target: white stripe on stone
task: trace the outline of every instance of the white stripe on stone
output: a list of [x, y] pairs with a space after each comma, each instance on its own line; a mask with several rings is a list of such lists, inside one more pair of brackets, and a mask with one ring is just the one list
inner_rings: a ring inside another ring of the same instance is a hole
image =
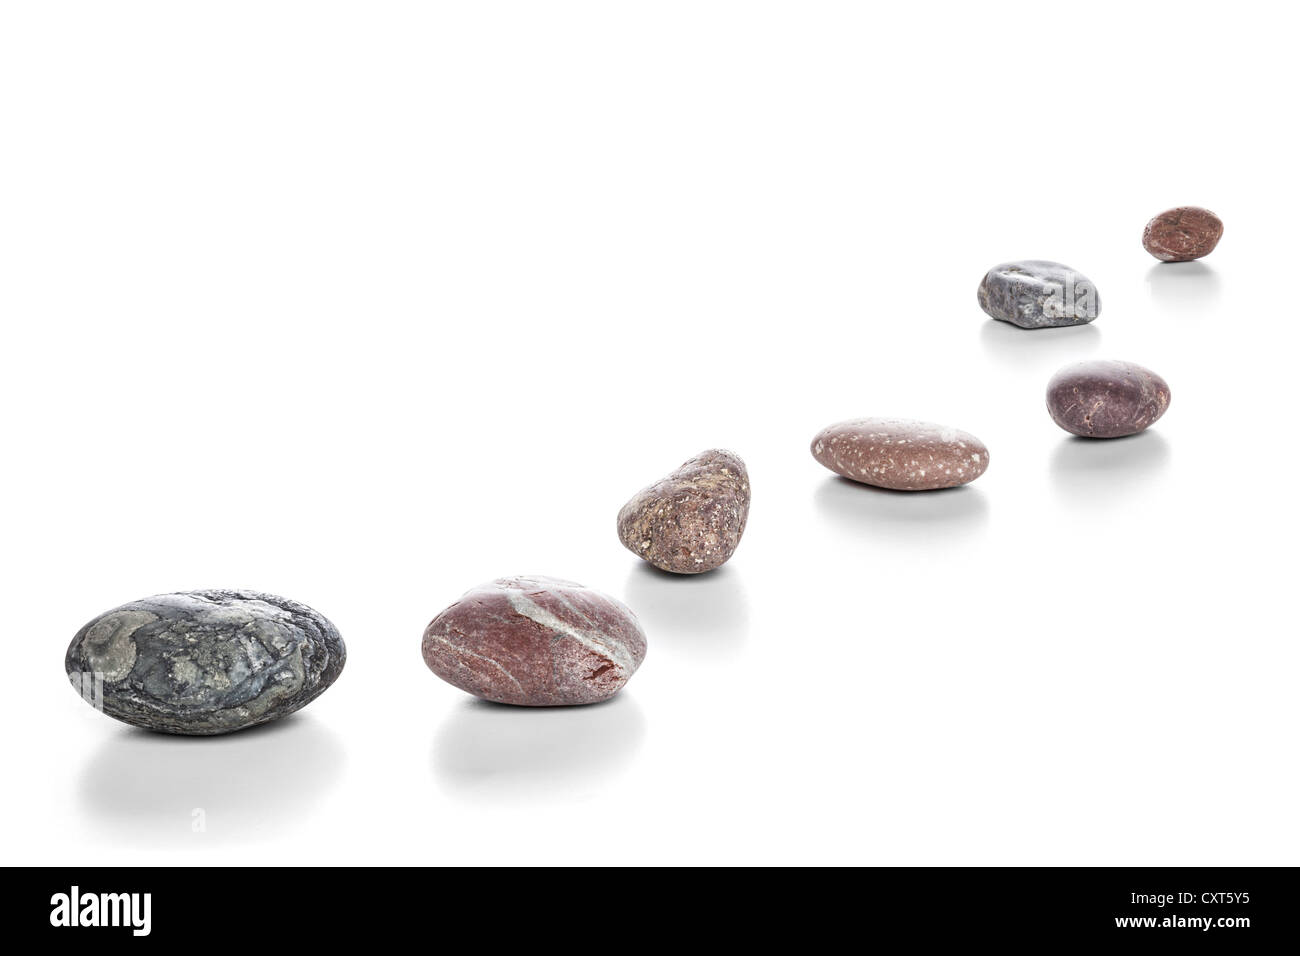
[[634, 669], [631, 656], [625, 648], [606, 642], [605, 636], [595, 632], [582, 630], [564, 621], [551, 612], [543, 608], [518, 591], [509, 591], [508, 595], [511, 606], [519, 614], [551, 630], [570, 637], [594, 653], [606, 658], [619, 667], [623, 674], [631, 674]]

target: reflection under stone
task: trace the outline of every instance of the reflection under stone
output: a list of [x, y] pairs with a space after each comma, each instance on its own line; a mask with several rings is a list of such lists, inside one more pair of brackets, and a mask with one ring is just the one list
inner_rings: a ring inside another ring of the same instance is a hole
[[1132, 489], [1163, 471], [1170, 460], [1170, 445], [1157, 431], [1150, 430], [1131, 436], [1112, 439], [1073, 437], [1063, 439], [1052, 454], [1050, 465], [1050, 476], [1054, 488], [1077, 501], [1103, 501], [1109, 496]]
[[131, 841], [155, 843], [192, 843], [197, 839], [232, 842], [264, 836], [267, 829], [296, 825], [308, 817], [312, 806], [340, 778], [345, 759], [343, 748], [332, 732], [308, 716], [297, 714], [245, 731], [219, 736], [188, 736], [161, 734], [125, 726], [108, 739], [82, 770], [78, 797], [90, 816]]
[[743, 642], [749, 628], [749, 610], [747, 597], [739, 570], [732, 566], [725, 566], [699, 575], [680, 575], [659, 570], [643, 561], [632, 568], [626, 585], [625, 600], [641, 621], [652, 643], [667, 643], [675, 650], [682, 650], [702, 656], [734, 651]]
[[448, 788], [472, 796], [511, 801], [565, 796], [594, 785], [626, 767], [640, 747], [645, 733], [645, 722], [637, 702], [624, 691], [604, 703], [580, 706], [535, 708], [497, 704], [472, 698], [459, 705], [439, 729], [434, 741], [433, 766], [435, 777]]

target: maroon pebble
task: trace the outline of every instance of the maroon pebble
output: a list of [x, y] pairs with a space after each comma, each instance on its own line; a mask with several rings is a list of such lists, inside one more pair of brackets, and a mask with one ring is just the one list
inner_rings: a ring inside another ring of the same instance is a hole
[[1059, 370], [1049, 382], [1047, 390], [1047, 408], [1052, 418], [1062, 429], [1079, 436], [1093, 438], [1117, 438], [1141, 432], [1160, 418], [1168, 408], [1172, 397], [1169, 386], [1159, 375], [1139, 365], [1122, 361], [1097, 360], [1077, 363]]
[[618, 692], [641, 664], [646, 652], [646, 637], [632, 612], [618, 600], [573, 582], [543, 576], [505, 577], [473, 589], [437, 616], [425, 630], [421, 648], [426, 663], [437, 676], [464, 691], [489, 701], [528, 706], [578, 705], [604, 701]]
[[1223, 233], [1223, 223], [1214, 213], [1201, 207], [1187, 206], [1168, 210], [1151, 219], [1145, 227], [1143, 235], [1143, 246], [1151, 255], [1165, 262], [1178, 262], [1195, 260], [1205, 256], [1214, 250]]

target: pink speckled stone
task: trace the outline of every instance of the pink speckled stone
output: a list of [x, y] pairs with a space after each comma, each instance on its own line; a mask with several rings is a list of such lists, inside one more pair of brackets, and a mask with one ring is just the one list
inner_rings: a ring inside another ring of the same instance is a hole
[[618, 513], [617, 531], [625, 547], [659, 569], [684, 575], [710, 571], [724, 564], [734, 553], [744, 532], [750, 505], [750, 486], [746, 466], [736, 453], [714, 448], [695, 456], [663, 479], [637, 493]]
[[839, 475], [863, 483], [894, 490], [914, 491], [942, 489], [970, 482], [983, 474], [990, 462], [987, 447], [971, 434], [957, 429], [912, 420], [877, 418], [865, 418], [841, 422], [823, 429], [813, 440], [810, 450], [817, 461]]
[[423, 635], [422, 651], [426, 664], [439, 677], [458, 688], [488, 701], [528, 706], [578, 705], [604, 701], [618, 692], [642, 663], [646, 650], [646, 637], [632, 612], [618, 600], [575, 583], [543, 576], [501, 578], [471, 590], [430, 622]]

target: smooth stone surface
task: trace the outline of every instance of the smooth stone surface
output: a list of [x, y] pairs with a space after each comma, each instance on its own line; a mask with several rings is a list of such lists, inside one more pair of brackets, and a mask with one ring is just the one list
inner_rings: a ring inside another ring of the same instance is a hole
[[345, 645], [333, 624], [310, 607], [276, 596], [245, 590], [206, 590], [158, 595], [129, 603], [96, 617], [76, 634], [68, 649], [64, 666], [72, 682], [92, 704], [94, 693], [84, 675], [102, 674], [103, 712], [126, 723], [156, 731], [192, 735], [214, 735], [245, 729], [294, 713], [325, 691], [336, 680], [346, 661]]
[[1099, 360], [1076, 363], [1059, 370], [1049, 382], [1047, 390], [1047, 408], [1052, 418], [1062, 429], [1079, 436], [1095, 438], [1123, 437], [1141, 432], [1160, 418], [1168, 408], [1171, 398], [1169, 386], [1159, 375], [1139, 365], [1122, 361]]
[[1100, 309], [1100, 300], [1094, 285], [1086, 276], [1060, 263], [1044, 260], [1024, 260], [1000, 264], [989, 270], [979, 285], [977, 295], [980, 306], [991, 317], [1027, 329], [1073, 326], [1086, 324], [1096, 319]]
[[1214, 213], [1201, 207], [1187, 206], [1168, 210], [1151, 219], [1145, 227], [1142, 240], [1144, 248], [1157, 259], [1167, 262], [1178, 262], [1195, 260], [1207, 255], [1214, 250], [1223, 233], [1223, 223]]
[[971, 434], [960, 430], [918, 421], [880, 418], [864, 418], [842, 422], [823, 429], [813, 440], [811, 450], [814, 458], [833, 472], [849, 479], [879, 487], [907, 491], [933, 490], [957, 486], [974, 480], [984, 473], [989, 463], [989, 454], [985, 445]]
[[619, 510], [617, 525], [619, 537], [625, 547], [661, 570], [684, 574], [707, 572], [725, 563], [737, 549], [745, 528], [750, 504], [750, 487], [745, 463], [731, 451], [716, 449], [702, 452], [659, 481], [641, 490]]
[[579, 705], [604, 701], [619, 691], [641, 664], [646, 652], [646, 638], [635, 616], [622, 602], [576, 583], [543, 576], [501, 578], [473, 589], [437, 616], [425, 630], [421, 646], [425, 662], [436, 675], [461, 690], [490, 701], [527, 706]]

